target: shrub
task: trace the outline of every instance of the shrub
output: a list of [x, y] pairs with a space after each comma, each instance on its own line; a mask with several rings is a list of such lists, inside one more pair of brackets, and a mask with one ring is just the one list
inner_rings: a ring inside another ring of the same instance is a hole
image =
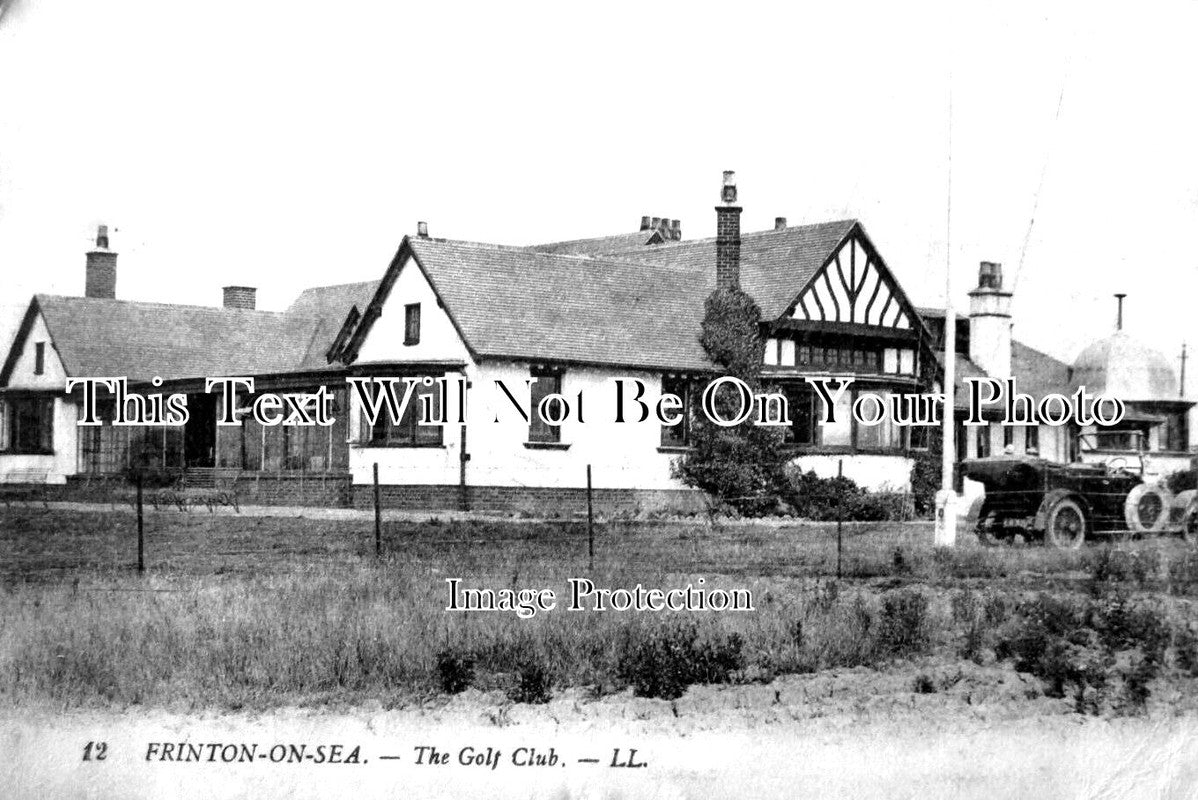
[[924, 517], [929, 517], [934, 513], [936, 492], [941, 488], [942, 469], [941, 454], [942, 435], [939, 428], [928, 428], [928, 446], [927, 450], [917, 451], [912, 453], [913, 462], [909, 478], [915, 514]]
[[936, 687], [932, 678], [925, 673], [921, 673], [913, 679], [912, 691], [918, 694], [931, 694], [936, 693]]
[[436, 659], [436, 666], [440, 684], [443, 691], [449, 694], [456, 694], [462, 692], [471, 685], [474, 680], [475, 657], [471, 654], [460, 651], [453, 648], [445, 648], [438, 653]]
[[903, 657], [926, 651], [930, 638], [927, 597], [914, 589], [902, 589], [883, 594], [878, 631], [878, 646], [884, 654]]
[[1177, 494], [1183, 491], [1194, 489], [1198, 489], [1198, 464], [1190, 469], [1177, 471], [1170, 474], [1165, 478], [1165, 483], [1170, 492]]
[[1116, 596], [1074, 604], [1043, 595], [1021, 607], [1021, 618], [1010, 634], [999, 643], [999, 657], [1013, 657], [1017, 670], [1035, 675], [1044, 683], [1045, 695], [1063, 698], [1072, 689], [1077, 712], [1096, 714], [1107, 708], [1118, 713], [1142, 713], [1149, 697], [1151, 680], [1158, 674], [1169, 639], [1169, 629], [1158, 610], [1150, 607], [1133, 606], [1127, 598]]
[[[705, 491], [720, 505], [731, 506], [741, 513], [755, 516], [775, 511], [786, 485], [784, 467], [789, 457], [782, 447], [782, 437], [776, 428], [754, 425], [752, 419], [740, 425], [728, 427], [718, 426], [700, 414], [694, 416], [690, 451], [672, 465], [674, 474], [688, 484]], [[700, 341], [709, 358], [727, 375], [738, 378], [755, 390], [759, 387], [764, 343], [760, 335], [761, 310], [749, 295], [738, 289], [718, 289], [707, 297]], [[714, 399], [716, 410], [727, 419], [736, 415], [730, 391], [717, 393]]]
[[903, 520], [910, 517], [909, 498], [907, 494], [894, 492], [870, 492], [860, 487], [849, 478], [837, 477], [822, 478], [812, 471], [802, 472], [795, 469], [788, 479], [784, 498], [798, 516], [815, 521], [835, 521], [841, 513], [846, 521], [882, 521]]
[[550, 702], [552, 682], [549, 674], [543, 665], [536, 661], [529, 659], [520, 664], [517, 671], [517, 683], [508, 693], [509, 698], [515, 703], [544, 704]]
[[617, 677], [632, 686], [636, 696], [675, 699], [681, 696], [689, 685], [696, 683], [720, 683], [730, 681], [732, 673], [744, 667], [743, 641], [740, 635], [714, 636], [704, 641], [699, 640], [697, 628], [692, 624], [676, 624], [649, 630], [639, 640], [630, 634], [625, 639], [617, 664]]

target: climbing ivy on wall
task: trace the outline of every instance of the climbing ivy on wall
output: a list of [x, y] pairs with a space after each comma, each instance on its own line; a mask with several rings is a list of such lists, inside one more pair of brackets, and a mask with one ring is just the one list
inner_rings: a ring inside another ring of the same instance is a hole
[[[703, 490], [720, 504], [749, 515], [759, 515], [776, 510], [789, 492], [785, 471], [786, 457], [781, 428], [755, 425], [756, 412], [748, 421], [736, 426], [723, 427], [711, 422], [703, 413], [695, 413], [692, 427], [691, 450], [675, 463], [675, 474], [689, 485]], [[706, 300], [700, 342], [708, 356], [722, 374], [740, 378], [755, 392], [761, 388], [760, 374], [764, 351], [764, 341], [761, 336], [761, 312], [755, 301], [740, 289], [717, 289]], [[717, 393], [714, 405], [723, 418], [733, 419], [740, 404], [736, 393], [730, 389]]]

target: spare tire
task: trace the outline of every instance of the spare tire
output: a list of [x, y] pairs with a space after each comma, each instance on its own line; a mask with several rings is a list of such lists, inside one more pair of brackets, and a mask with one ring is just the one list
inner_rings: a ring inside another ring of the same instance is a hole
[[1165, 528], [1169, 520], [1172, 495], [1165, 487], [1153, 484], [1139, 484], [1130, 491], [1124, 503], [1125, 522], [1130, 530], [1137, 533], [1158, 532]]

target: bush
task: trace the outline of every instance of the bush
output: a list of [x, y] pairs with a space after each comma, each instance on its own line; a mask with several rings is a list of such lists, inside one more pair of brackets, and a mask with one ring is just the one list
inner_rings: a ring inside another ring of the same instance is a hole
[[788, 488], [784, 497], [798, 516], [815, 521], [835, 521], [841, 513], [846, 521], [882, 521], [901, 520], [909, 518], [909, 498], [904, 493], [870, 492], [860, 487], [851, 479], [844, 477], [822, 478], [812, 471], [802, 472], [796, 470], [788, 477]]
[[1198, 465], [1188, 470], [1182, 470], [1169, 474], [1164, 482], [1171, 493], [1177, 494], [1183, 491], [1194, 489], [1198, 489]]
[[882, 653], [886, 655], [902, 657], [924, 652], [928, 647], [930, 640], [930, 632], [927, 597], [914, 589], [902, 589], [883, 594], [878, 631], [878, 645]]
[[909, 478], [915, 514], [921, 517], [931, 517], [935, 509], [935, 496], [941, 487], [942, 472], [941, 447], [942, 435], [939, 427], [927, 429], [928, 449], [911, 453], [913, 462]]
[[729, 681], [734, 673], [744, 667], [743, 640], [738, 634], [714, 636], [704, 641], [699, 640], [697, 628], [692, 624], [677, 624], [650, 630], [639, 642], [631, 635], [626, 637], [617, 663], [617, 675], [624, 682], [631, 685], [636, 696], [669, 699], [680, 698], [688, 686], [697, 683], [721, 683]]
[[1159, 672], [1171, 632], [1158, 610], [1145, 606], [1134, 606], [1128, 599], [1119, 596], [1072, 603], [1042, 595], [1020, 607], [1020, 619], [1013, 629], [999, 644], [997, 651], [1000, 657], [1012, 657], [1017, 670], [1029, 673], [1041, 679], [1048, 697], [1064, 697], [1072, 690], [1076, 712], [1096, 714], [1108, 709], [1116, 713], [1143, 713], [1150, 694], [1149, 684]]
[[531, 660], [525, 660], [517, 669], [517, 683], [508, 693], [509, 698], [515, 703], [544, 704], [550, 702], [552, 682], [548, 672], [541, 663]]
[[921, 673], [913, 680], [912, 691], [918, 694], [933, 694], [937, 691], [936, 686], [932, 678], [925, 673]]
[[456, 694], [462, 692], [471, 685], [474, 680], [475, 659], [473, 655], [449, 647], [437, 653], [436, 666], [441, 689], [448, 694]]
[[[691, 431], [691, 449], [673, 464], [674, 476], [712, 496], [719, 505], [731, 506], [741, 513], [756, 516], [775, 511], [785, 490], [785, 464], [789, 458], [782, 446], [782, 437], [776, 428], [757, 426], [752, 419], [738, 426], [721, 427], [697, 413]], [[754, 391], [759, 388], [764, 342], [760, 335], [761, 312], [754, 300], [740, 289], [717, 289], [707, 297], [700, 341], [709, 358], [727, 375], [743, 380]], [[725, 419], [736, 416], [730, 391], [720, 391], [713, 399], [716, 409]]]

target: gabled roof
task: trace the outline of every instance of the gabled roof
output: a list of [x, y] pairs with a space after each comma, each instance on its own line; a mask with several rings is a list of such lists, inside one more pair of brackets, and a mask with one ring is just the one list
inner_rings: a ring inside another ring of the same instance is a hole
[[1011, 341], [1012, 374], [1017, 379], [1019, 391], [1037, 397], [1052, 393], [1067, 393], [1070, 387], [1071, 369], [1069, 365], [1045, 353], [1016, 340]]
[[380, 280], [360, 282], [309, 288], [303, 291], [287, 310], [287, 314], [319, 319], [320, 323], [299, 366], [303, 368], [323, 368], [328, 366], [330, 354], [350, 335], [379, 286]]
[[[1038, 399], [1050, 393], [1067, 393], [1070, 387], [1069, 381], [1070, 369], [1068, 365], [1049, 355], [1016, 340], [1011, 341], [1011, 373], [1016, 382], [1018, 391]], [[965, 378], [987, 378], [989, 374], [966, 356], [958, 353], [954, 363], [957, 387], [954, 405], [958, 408], [968, 407], [968, 399], [964, 382]], [[935, 356], [940, 369], [944, 367], [943, 350], [936, 350]]]
[[707, 268], [681, 279], [678, 268], [611, 259], [544, 253], [527, 249], [439, 239], [406, 237], [349, 350], [361, 343], [409, 252], [428, 279], [474, 357], [593, 363], [663, 369], [708, 370], [712, 367], [698, 341], [705, 298], [714, 287], [714, 269]]
[[[759, 304], [764, 319], [774, 319], [783, 315], [801, 291], [827, 261], [840, 244], [860, 223], [851, 219], [741, 234], [741, 285]], [[629, 248], [611, 253], [610, 257], [657, 263], [689, 275], [705, 277], [708, 293], [714, 286], [715, 256], [715, 237], [703, 239], [663, 243], [649, 248]]]
[[540, 252], [564, 254], [599, 256], [626, 249], [658, 244], [665, 240], [657, 229], [649, 229], [631, 233], [534, 245], [526, 248]]
[[[127, 377], [132, 381], [148, 380], [154, 376], [168, 379], [210, 376], [278, 373], [294, 369], [301, 361], [317, 327], [317, 320], [308, 317], [270, 312], [127, 301], [99, 298], [35, 295], [14, 343], [9, 361], [21, 350], [35, 316], [40, 313], [67, 374], [74, 377]], [[6, 362], [0, 383], [7, 381], [13, 364]]]
[[[524, 248], [420, 237], [406, 237], [346, 349], [352, 356], [365, 338], [409, 253], [422, 269], [474, 357], [593, 363], [657, 369], [710, 370], [712, 366], [698, 341], [706, 299], [715, 287], [715, 239], [634, 246], [612, 255], [589, 257]], [[762, 308], [764, 320], [784, 314], [800, 292], [852, 232], [862, 230], [855, 220], [842, 221], [741, 235], [741, 284]]]
[[157, 375], [165, 380], [230, 375], [264, 375], [330, 368], [326, 355], [356, 304], [365, 309], [378, 284], [378, 280], [308, 289], [301, 294], [286, 312], [268, 312], [69, 296], [36, 295], [31, 302], [0, 374], [0, 384], [6, 384], [34, 321], [40, 313], [67, 374], [74, 377], [128, 377], [131, 382], [146, 381]]

